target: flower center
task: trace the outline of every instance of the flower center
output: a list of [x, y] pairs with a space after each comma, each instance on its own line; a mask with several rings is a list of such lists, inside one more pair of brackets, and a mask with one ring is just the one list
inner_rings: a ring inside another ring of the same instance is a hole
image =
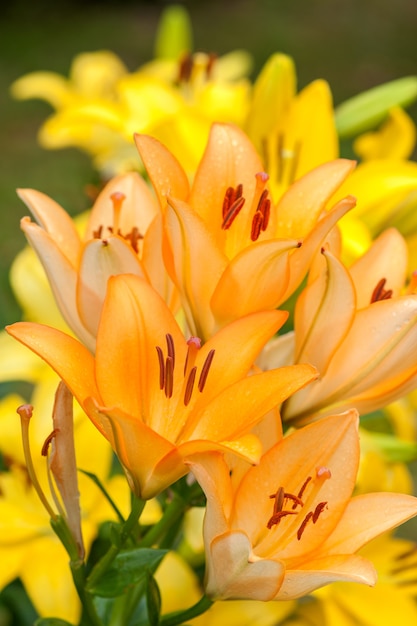
[[[256, 241], [259, 237], [262, 231], [265, 231], [269, 222], [271, 201], [268, 196], [269, 192], [265, 187], [266, 183], [270, 177], [264, 172], [256, 174], [256, 187], [251, 209], [252, 217], [250, 237], [252, 241]], [[236, 188], [230, 187], [226, 190], [223, 202], [222, 211], [222, 216], [223, 220], [221, 226], [222, 230], [228, 230], [231, 226], [245, 204], [246, 200], [243, 196], [243, 184], [238, 184]]]
[[[113, 225], [109, 225], [106, 227], [109, 232], [114, 235], [115, 234], [129, 242], [134, 251], [137, 253], [139, 252], [139, 243], [143, 236], [139, 231], [138, 227], [134, 226], [129, 233], [125, 234], [122, 233], [120, 227], [120, 220], [123, 203], [127, 196], [121, 192], [115, 192], [110, 195], [110, 198], [113, 204]], [[93, 237], [97, 239], [103, 238], [103, 232], [104, 226], [100, 225], [93, 233]], [[106, 243], [104, 239], [102, 243]]]
[[[284, 487], [280, 486], [275, 493], [270, 495], [269, 498], [274, 500], [273, 512], [267, 523], [267, 528], [270, 529], [280, 524], [282, 518], [300, 514], [302, 510], [311, 506], [312, 502], [325, 480], [331, 478], [331, 473], [329, 469], [325, 467], [320, 467], [316, 469], [316, 477], [308, 476], [296, 495], [285, 491]], [[296, 532], [297, 539], [300, 540], [307, 526], [311, 522], [316, 524], [321, 514], [327, 507], [328, 501], [321, 501], [311, 508], [303, 518]]]
[[[168, 333], [166, 336], [166, 357], [161, 346], [156, 346], [160, 373], [160, 377], [159, 381], [160, 389], [164, 391], [166, 397], [171, 398], [173, 394], [175, 362], [175, 348], [172, 335]], [[195, 363], [198, 351], [201, 347], [201, 340], [197, 337], [191, 337], [187, 342], [188, 348], [183, 371], [183, 402], [186, 407], [189, 403], [193, 394], [198, 369]], [[204, 389], [215, 352], [212, 348], [208, 353], [202, 367], [198, 378], [197, 389], [201, 393]]]

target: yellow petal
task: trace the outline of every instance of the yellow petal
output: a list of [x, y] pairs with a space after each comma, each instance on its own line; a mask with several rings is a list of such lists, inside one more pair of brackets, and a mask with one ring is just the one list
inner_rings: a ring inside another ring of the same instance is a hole
[[354, 150], [362, 160], [382, 159], [386, 158], [397, 159], [406, 159], [411, 157], [416, 141], [416, 129], [413, 121], [404, 110], [399, 107], [395, 107], [390, 109], [388, 117], [379, 130], [366, 133], [358, 137], [354, 142], [353, 146]]

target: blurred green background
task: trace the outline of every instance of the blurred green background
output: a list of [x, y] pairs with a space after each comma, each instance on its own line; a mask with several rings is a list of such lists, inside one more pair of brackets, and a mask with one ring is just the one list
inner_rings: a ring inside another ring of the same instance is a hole
[[[73, 57], [79, 52], [109, 49], [118, 54], [132, 71], [152, 57], [154, 38], [160, 13], [169, 3], [136, 1], [102, 2], [65, 2], [46, 0], [30, 3], [23, 0], [3, 2], [0, 25], [0, 112], [1, 154], [0, 183], [1, 221], [0, 237], [1, 253], [0, 266], [1, 326], [19, 319], [20, 313], [8, 283], [8, 268], [15, 254], [25, 243], [19, 228], [19, 218], [28, 212], [15, 193], [16, 187], [33, 187], [50, 195], [73, 214], [88, 207], [88, 199], [84, 192], [85, 185], [96, 180], [87, 156], [74, 149], [47, 152], [37, 145], [37, 130], [50, 112], [49, 105], [40, 101], [17, 102], [11, 99], [8, 90], [13, 80], [30, 71], [51, 70], [67, 75]], [[237, 48], [246, 48], [253, 54], [255, 75], [271, 53], [281, 51], [293, 56], [297, 66], [300, 88], [317, 77], [327, 79], [332, 88], [336, 104], [366, 88], [395, 78], [417, 73], [417, 2], [412, 0], [264, 0], [194, 1], [184, 2], [192, 18], [195, 49], [215, 52], [221, 54]]]

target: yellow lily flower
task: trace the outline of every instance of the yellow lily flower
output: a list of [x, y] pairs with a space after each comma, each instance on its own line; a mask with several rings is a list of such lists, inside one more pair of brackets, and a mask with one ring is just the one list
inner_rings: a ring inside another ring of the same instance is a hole
[[188, 472], [183, 460], [200, 451], [215, 450], [231, 451], [253, 462], [259, 458], [260, 446], [255, 436], [246, 433], [271, 409], [315, 377], [315, 369], [308, 365], [286, 368], [247, 377], [248, 372], [263, 346], [285, 321], [286, 313], [273, 311], [246, 316], [223, 329], [201, 347], [197, 337], [186, 341], [172, 314], [162, 299], [143, 279], [130, 275], [121, 275], [110, 278], [98, 333], [95, 357], [78, 341], [56, 329], [31, 323], [21, 322], [8, 327], [8, 332], [43, 358], [63, 379], [95, 425], [113, 447], [126, 471], [132, 490], [142, 498], [149, 499]]
[[80, 236], [74, 222], [60, 206], [46, 195], [32, 189], [21, 189], [18, 194], [30, 209], [39, 224], [34, 223], [26, 216], [21, 221], [21, 227], [42, 263], [61, 313], [70, 328], [90, 349], [94, 350], [96, 332], [109, 276], [120, 273], [131, 273], [149, 279], [164, 295], [168, 302], [173, 302], [172, 290], [163, 267], [158, 219], [159, 209], [147, 185], [137, 173], [129, 173], [115, 178], [107, 184], [98, 197], [91, 211], [84, 236]]
[[414, 122], [406, 112], [398, 106], [389, 111], [388, 117], [379, 130], [371, 132], [365, 133], [356, 138], [353, 145], [354, 150], [362, 160], [369, 160], [385, 158], [392, 159], [406, 159], [411, 157], [416, 143], [416, 130]]
[[356, 203], [352, 197], [345, 198], [328, 211], [327, 202], [354, 167], [354, 162], [342, 159], [323, 164], [294, 183], [274, 206], [269, 198], [268, 177], [252, 144], [242, 130], [233, 125], [213, 124], [207, 147], [191, 186], [185, 171], [169, 150], [153, 137], [137, 134], [136, 143], [165, 215], [165, 227], [170, 250], [164, 252], [167, 270], [179, 290], [188, 325], [193, 333], [208, 337], [218, 328], [242, 315], [279, 306], [293, 293], [304, 277], [317, 250], [333, 226]]
[[204, 528], [207, 562], [205, 587], [209, 597], [216, 599], [290, 600], [303, 596], [331, 582], [348, 581], [373, 585], [376, 580], [375, 569], [369, 560], [355, 554], [361, 547], [380, 534], [417, 514], [417, 499], [411, 496], [388, 493], [367, 494], [351, 498], [359, 462], [358, 414], [352, 409], [344, 414], [329, 416], [283, 438], [261, 458], [259, 465], [235, 476], [230, 474], [228, 465], [220, 455], [201, 455], [188, 462], [207, 496], [207, 507]]
[[[268, 60], [254, 83], [251, 107], [244, 128], [262, 157], [264, 165], [270, 176], [270, 186], [275, 202], [294, 181], [321, 164], [335, 160], [338, 156], [338, 140], [334, 118], [331, 92], [328, 84], [322, 80], [315, 80], [297, 94], [296, 89], [296, 74], [293, 60], [285, 54], [274, 54]], [[316, 123], [311, 124], [312, 117]]]
[[305, 423], [328, 413], [345, 410], [353, 406], [363, 413], [371, 412], [399, 398], [415, 388], [417, 383], [417, 361], [412, 347], [417, 340], [417, 295], [402, 294], [406, 274], [407, 252], [404, 240], [396, 230], [392, 229], [383, 234], [373, 245], [349, 270], [328, 250], [323, 250], [321, 270], [311, 276], [307, 287], [298, 298], [294, 318], [294, 331], [275, 340], [266, 348], [264, 356], [259, 363], [262, 369], [299, 361], [312, 363], [320, 373], [320, 378], [288, 400], [282, 410], [283, 419], [298, 423]]
[[95, 166], [106, 178], [123, 172], [139, 169], [132, 139], [134, 132], [151, 132], [169, 145], [174, 152], [178, 150], [188, 169], [193, 172], [205, 146], [211, 123], [215, 120], [232, 122], [242, 125], [246, 117], [250, 98], [250, 82], [246, 77], [253, 65], [248, 52], [238, 50], [218, 58], [214, 55], [200, 53], [190, 54], [190, 38], [186, 33], [188, 16], [179, 7], [171, 7], [162, 15], [161, 26], [164, 30], [163, 37], [167, 40], [167, 28], [174, 38], [179, 37], [183, 41], [177, 41], [167, 50], [162, 44], [162, 35], [157, 38], [157, 58], [131, 73], [116, 55], [106, 50], [80, 54], [73, 59], [68, 79], [54, 72], [35, 72], [22, 77], [13, 83], [11, 89], [13, 96], [19, 99], [40, 98], [48, 101], [55, 110], [42, 126], [39, 135], [40, 144], [49, 149], [77, 146], [92, 156]]

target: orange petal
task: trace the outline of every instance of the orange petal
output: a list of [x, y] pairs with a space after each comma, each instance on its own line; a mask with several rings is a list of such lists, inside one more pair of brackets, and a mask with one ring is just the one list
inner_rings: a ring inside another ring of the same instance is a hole
[[239, 226], [247, 232], [245, 214], [250, 210], [251, 202], [256, 186], [256, 174], [263, 171], [263, 165], [252, 144], [242, 130], [230, 124], [223, 124], [215, 123], [212, 127], [206, 149], [195, 176], [190, 196], [189, 202], [208, 227], [213, 234], [220, 232], [222, 221], [222, 209], [225, 192], [229, 186], [235, 187], [239, 184], [243, 184], [243, 194], [248, 200], [239, 215], [239, 219], [233, 226], [235, 231]]
[[17, 192], [19, 196], [29, 208], [37, 221], [41, 226], [50, 236], [62, 253], [72, 265], [76, 266], [80, 250], [81, 242], [73, 221], [66, 211], [57, 203], [46, 195], [38, 191], [31, 189], [18, 189]]
[[211, 301], [211, 307], [215, 316], [217, 324], [221, 326], [232, 320], [252, 312], [275, 308], [281, 300], [282, 296], [286, 289], [289, 277], [289, 255], [291, 251], [298, 247], [298, 242], [290, 240], [272, 240], [256, 243], [240, 252], [227, 266], [216, 286]]
[[147, 135], [137, 134], [134, 137], [136, 145], [158, 198], [161, 207], [165, 208], [167, 194], [178, 199], [186, 200], [189, 193], [189, 185], [187, 176], [183, 169], [177, 160], [169, 150], [164, 145], [154, 138]]
[[319, 553], [331, 555], [352, 553], [357, 551], [371, 540], [384, 532], [397, 526], [417, 515], [417, 498], [412, 496], [393, 493], [372, 493], [358, 496], [351, 500], [337, 526], [320, 548]]
[[102, 308], [107, 289], [107, 283], [110, 276], [129, 273], [145, 278], [145, 274], [138, 257], [128, 243], [120, 237], [110, 236], [104, 241], [100, 239], [90, 240], [85, 247], [80, 262], [77, 289], [77, 297], [78, 311], [83, 324], [92, 335], [96, 336]]
[[83, 345], [73, 338], [62, 332], [44, 325], [27, 322], [19, 322], [5, 328], [7, 332], [29, 348], [47, 362], [66, 383], [80, 404], [89, 396], [100, 398], [95, 382], [94, 357]]
[[355, 162], [345, 159], [338, 159], [324, 164], [314, 169], [290, 186], [287, 192], [283, 195], [276, 208], [277, 217], [276, 236], [286, 238], [297, 238], [306, 236], [315, 226], [323, 209], [330, 198], [340, 186], [355, 166]]
[[73, 331], [90, 349], [94, 350], [95, 339], [85, 327], [80, 318], [77, 306], [76, 292], [77, 270], [64, 254], [53, 238], [46, 232], [27, 218], [23, 218], [21, 225], [32, 247], [37, 254], [43, 266], [58, 306], [63, 317]]
[[268, 601], [276, 596], [284, 578], [285, 566], [282, 562], [267, 559], [257, 560], [252, 560], [251, 545], [245, 533], [240, 531], [234, 531], [216, 537], [211, 541], [207, 558], [206, 587], [205, 591], [208, 596], [216, 600], [239, 599]]
[[282, 402], [290, 395], [313, 380], [317, 376], [317, 372], [312, 366], [304, 364], [277, 369], [247, 377], [221, 391], [207, 406], [202, 408], [201, 412], [196, 412], [188, 421], [182, 435], [182, 439], [196, 439], [201, 438], [216, 441], [232, 440], [250, 430], [268, 411]]
[[324, 557], [320, 559], [309, 559], [298, 569], [293, 570], [287, 569], [285, 573], [285, 578], [281, 587], [274, 598], [276, 600], [289, 600], [299, 598], [307, 595], [313, 591], [330, 583], [344, 581], [373, 585], [376, 583], [377, 575], [374, 567], [371, 562], [357, 555], [344, 555], [342, 556], [334, 556]]
[[226, 265], [227, 260], [202, 221], [188, 205], [183, 202], [170, 199], [167, 211], [166, 221], [168, 236], [172, 252], [173, 272], [172, 277], [179, 289], [188, 324], [193, 334], [203, 338], [209, 337], [212, 333], [214, 323], [209, 304], [211, 296], [220, 277]]
[[[342, 516], [355, 484], [359, 458], [358, 415], [356, 411], [352, 410], [344, 414], [328, 417], [299, 430], [284, 438], [263, 456], [258, 466], [250, 469], [243, 479], [237, 492], [233, 525], [245, 529], [258, 556], [268, 558], [276, 556], [282, 559], [300, 560], [304, 562], [306, 554], [319, 548], [325, 537], [333, 531]], [[307, 512], [289, 516], [283, 532], [267, 528], [267, 523], [271, 516], [273, 507], [269, 495], [275, 493], [281, 485], [287, 493], [297, 494], [309, 475], [312, 479], [311, 484], [305, 488], [303, 499], [306, 506], [314, 511], [316, 505], [320, 502], [328, 502], [328, 506], [315, 525], [307, 526], [301, 540], [297, 540], [297, 532]], [[330, 469], [331, 477], [322, 483], [318, 491], [314, 491], [317, 471], [321, 466]], [[256, 506], [252, 505], [256, 497]]]
[[[127, 414], [133, 416], [163, 434], [163, 424], [167, 421], [168, 401], [160, 387], [160, 370], [156, 346], [160, 346], [166, 356], [166, 334], [172, 334], [178, 361], [184, 364], [186, 349], [186, 342], [172, 314], [157, 292], [143, 280], [133, 275], [120, 275], [109, 278], [107, 296], [104, 305], [97, 338], [96, 361], [96, 371], [97, 383], [102, 395], [102, 405], [118, 407]], [[174, 385], [174, 395], [170, 402], [175, 406], [176, 396], [181, 390], [179, 385]]]

